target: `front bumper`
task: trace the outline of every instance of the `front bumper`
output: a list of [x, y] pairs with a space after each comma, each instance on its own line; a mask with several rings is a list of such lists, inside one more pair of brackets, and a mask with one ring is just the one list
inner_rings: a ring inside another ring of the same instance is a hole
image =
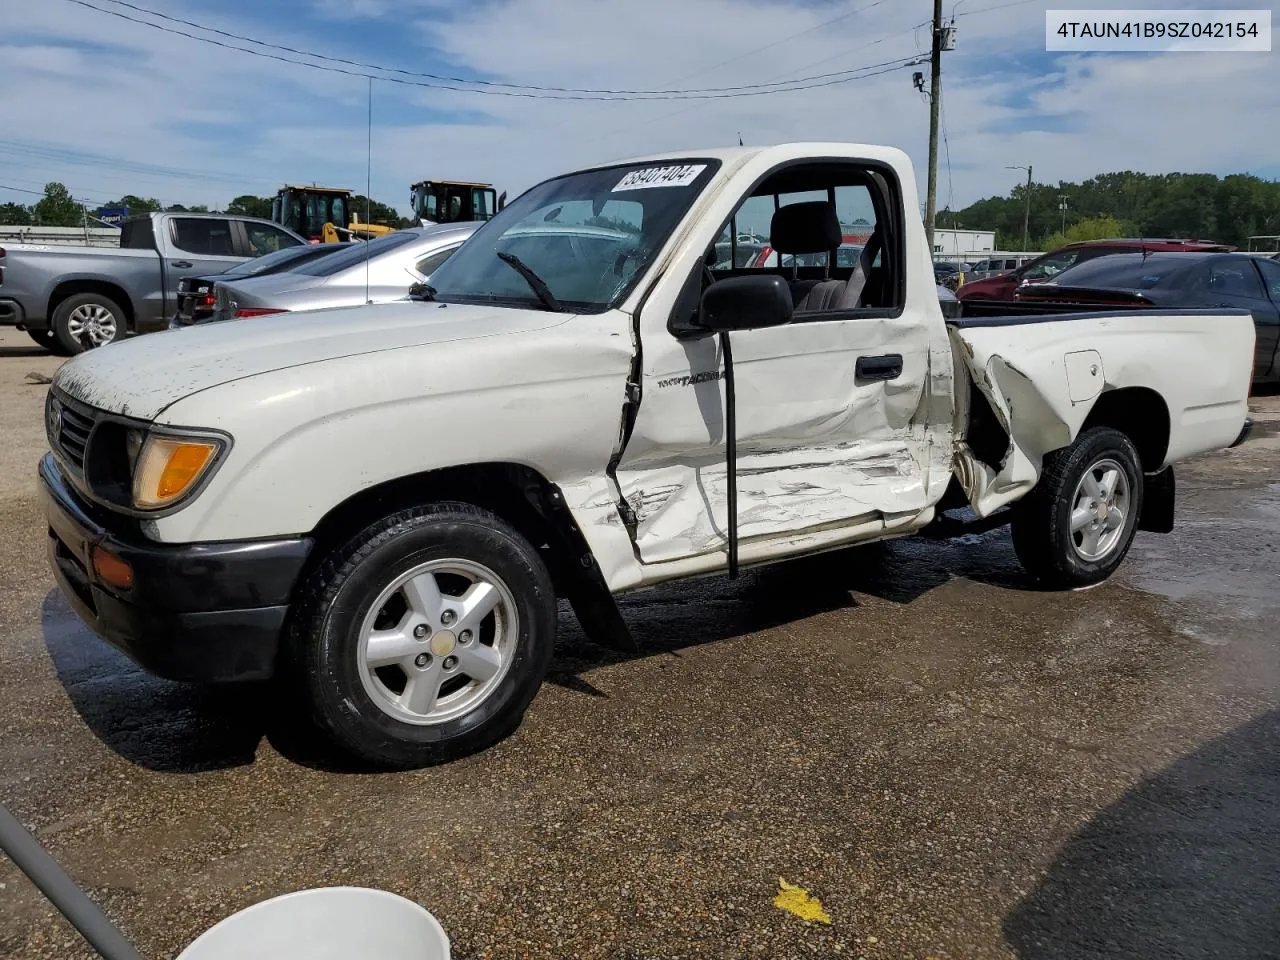
[[[266, 679], [273, 674], [290, 597], [313, 543], [307, 538], [172, 545], [157, 544], [142, 537], [136, 521], [100, 509], [86, 502], [72, 489], [50, 453], [39, 464], [40, 489], [48, 524], [48, 555], [59, 588], [79, 616], [102, 637], [152, 674], [176, 680], [206, 682]], [[91, 554], [99, 545], [131, 565], [134, 585], [124, 590], [105, 584], [95, 572]]]

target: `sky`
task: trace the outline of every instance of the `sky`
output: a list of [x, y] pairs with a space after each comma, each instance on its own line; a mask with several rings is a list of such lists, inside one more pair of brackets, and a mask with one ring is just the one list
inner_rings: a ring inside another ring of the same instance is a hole
[[[488, 180], [512, 197], [541, 179], [585, 165], [668, 150], [800, 140], [839, 140], [896, 145], [908, 151], [923, 182], [929, 129], [928, 99], [911, 84], [915, 67], [889, 63], [928, 53], [929, 0], [169, 0], [130, 0], [137, 6], [269, 43], [383, 67], [493, 83], [602, 89], [689, 89], [767, 83], [883, 64], [898, 67], [873, 76], [803, 91], [708, 100], [621, 102], [533, 99], [392, 83], [388, 72], [372, 83], [371, 160], [369, 80], [266, 59], [115, 18], [69, 0], [0, 0], [0, 201], [33, 202], [45, 181], [60, 180], [79, 198], [99, 204], [127, 193], [219, 208], [241, 193], [269, 196], [284, 182], [314, 182], [364, 191], [408, 214], [409, 183], [425, 178]], [[1069, 6], [1058, 0], [944, 0], [944, 15], [956, 17], [957, 49], [944, 54], [938, 207], [959, 208], [985, 196], [1003, 195], [1026, 174], [1007, 165], [1033, 165], [1036, 182], [1055, 183], [1110, 171], [1248, 173], [1280, 179], [1280, 53], [1140, 53], [1058, 54], [1045, 52], [1045, 9]], [[1243, 1], [1145, 4], [1130, 0], [1124, 7], [1240, 8]], [[112, 0], [86, 0], [96, 6], [189, 32]], [[1073, 8], [1122, 6], [1075, 0]]]

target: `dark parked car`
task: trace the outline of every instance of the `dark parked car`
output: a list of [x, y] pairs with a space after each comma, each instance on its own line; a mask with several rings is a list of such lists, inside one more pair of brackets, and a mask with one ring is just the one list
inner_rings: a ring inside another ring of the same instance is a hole
[[960, 300], [1012, 300], [1017, 289], [1025, 283], [1031, 284], [1049, 281], [1067, 269], [1102, 256], [1131, 253], [1184, 252], [1232, 252], [1236, 247], [1209, 241], [1140, 238], [1136, 239], [1112, 239], [1074, 242], [1031, 260], [1011, 272], [965, 283], [958, 291]]
[[203, 322], [212, 315], [215, 303], [214, 284], [218, 282], [286, 272], [311, 261], [349, 247], [345, 244], [305, 244], [286, 248], [242, 262], [222, 273], [181, 279], [176, 287], [178, 310], [169, 323], [172, 328]]
[[939, 282], [946, 278], [951, 277], [963, 272], [966, 273], [972, 269], [972, 264], [964, 262], [935, 260], [933, 264], [935, 279]]
[[1280, 366], [1277, 362], [1278, 336], [1280, 332], [1280, 261], [1243, 254], [1201, 253], [1117, 254], [1096, 259], [1065, 270], [1051, 282], [1020, 287], [1015, 300], [1028, 305], [1069, 303], [1108, 309], [1119, 307], [1235, 308], [1248, 310], [1254, 318], [1256, 333], [1254, 380], [1280, 380]]

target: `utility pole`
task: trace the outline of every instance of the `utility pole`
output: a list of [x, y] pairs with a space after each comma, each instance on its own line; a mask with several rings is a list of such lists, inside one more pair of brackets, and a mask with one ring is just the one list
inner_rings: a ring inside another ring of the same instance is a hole
[[1012, 165], [1006, 165], [1006, 169], [1025, 169], [1027, 172], [1027, 178], [1024, 221], [1024, 241], [1022, 249], [1025, 253], [1029, 247], [1029, 222], [1031, 207], [1032, 185], [1032, 166]]
[[1068, 208], [1068, 199], [1066, 195], [1060, 195], [1060, 208], [1062, 215], [1062, 228], [1061, 232], [1065, 236], [1067, 210]]
[[942, 44], [942, 0], [934, 0], [932, 25], [930, 114], [930, 125], [928, 161], [926, 217], [927, 241], [931, 257], [934, 253], [934, 241], [936, 214], [936, 191], [938, 148], [939, 118], [941, 84], [940, 80]]

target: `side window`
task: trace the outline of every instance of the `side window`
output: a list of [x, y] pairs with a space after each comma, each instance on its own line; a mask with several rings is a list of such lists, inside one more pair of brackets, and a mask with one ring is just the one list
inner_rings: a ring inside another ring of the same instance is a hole
[[191, 254], [209, 256], [233, 256], [234, 252], [230, 221], [213, 218], [175, 218], [173, 222], [173, 242], [178, 249]]
[[122, 228], [120, 247], [128, 249], [155, 249], [155, 243], [151, 218], [147, 217], [126, 221]]
[[[904, 289], [901, 256], [901, 230], [896, 222], [880, 223], [884, 214], [902, 210], [896, 183], [854, 162], [830, 163], [785, 167], [760, 184], [753, 195], [743, 200], [718, 239], [708, 249], [705, 261], [715, 275], [755, 270], [779, 274], [789, 282], [798, 320], [821, 319], [827, 313], [866, 309], [900, 308]], [[783, 234], [776, 238], [782, 248], [775, 250], [771, 234], [776, 213], [803, 203], [807, 208], [787, 217]]]
[[1258, 259], [1256, 264], [1260, 271], [1267, 288], [1268, 293], [1272, 300], [1280, 303], [1280, 262], [1268, 259]]
[[418, 261], [415, 267], [416, 271], [424, 277], [428, 277], [436, 270], [456, 251], [459, 247], [450, 247], [431, 254]]
[[759, 269], [776, 268], [780, 266], [780, 255], [769, 246], [770, 227], [775, 209], [775, 199], [772, 194], [750, 197], [740, 206], [728, 228], [739, 238], [741, 247], [743, 234], [754, 239], [746, 246], [754, 248], [754, 255], [743, 258], [735, 257], [735, 266], [739, 269]]
[[1233, 260], [1226, 263], [1215, 262], [1211, 264], [1211, 288], [1215, 294], [1261, 299], [1265, 296], [1255, 270], [1250, 262], [1241, 260]]
[[[828, 252], [782, 253], [769, 246], [770, 227], [775, 209], [792, 204], [815, 201], [829, 201], [831, 195], [826, 188], [773, 194], [761, 194], [748, 198], [740, 207], [717, 243], [718, 252], [723, 244], [726, 249], [724, 257], [717, 254], [714, 269], [729, 270], [728, 246], [734, 246], [733, 268], [769, 270], [799, 268], [826, 268]], [[837, 251], [835, 267], [848, 269], [855, 265], [876, 226], [876, 216], [867, 186], [842, 186], [834, 187], [836, 213], [841, 227], [842, 241]], [[736, 237], [736, 244], [730, 244], [731, 237]]]
[[248, 242], [250, 256], [256, 257], [297, 245], [299, 241], [273, 225], [251, 222], [244, 223]]

